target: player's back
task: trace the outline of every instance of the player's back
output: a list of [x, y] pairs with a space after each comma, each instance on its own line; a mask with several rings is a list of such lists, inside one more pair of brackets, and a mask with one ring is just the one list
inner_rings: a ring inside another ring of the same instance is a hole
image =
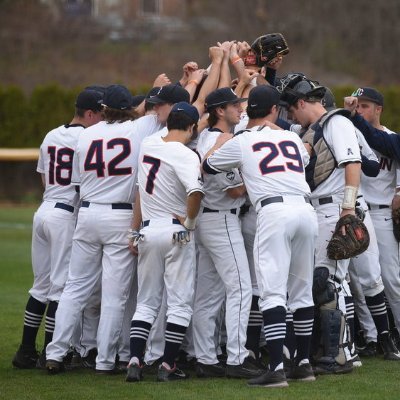
[[143, 141], [139, 157], [138, 176], [138, 182], [141, 200], [142, 219], [161, 218], [171, 217], [175, 214], [180, 215], [185, 215], [186, 211], [186, 199], [190, 191], [201, 186], [198, 180], [200, 176], [200, 163], [197, 154], [189, 149], [182, 143], [173, 141], [165, 141], [160, 137], [155, 135], [147, 138]]
[[310, 190], [305, 178], [304, 166], [308, 163], [309, 157], [307, 152], [298, 136], [293, 132], [278, 130], [273, 130], [268, 127], [259, 130], [258, 126], [249, 131], [245, 131], [237, 137], [240, 143], [242, 154], [242, 162], [241, 171], [249, 194], [253, 204], [262, 198], [281, 195], [309, 195]]
[[[216, 210], [228, 210], [238, 208], [243, 204], [245, 200], [244, 197], [233, 198], [228, 195], [227, 189], [237, 187], [243, 184], [241, 177], [237, 168], [233, 168], [231, 171], [215, 175], [204, 175], [203, 178], [204, 182], [203, 187], [205, 195], [202, 200], [202, 205], [205, 207]], [[218, 137], [222, 132], [218, 129], [209, 128], [202, 131], [198, 142], [196, 151], [202, 159], [208, 151], [213, 147]]]
[[77, 161], [79, 165], [79, 176], [74, 175], [73, 182], [80, 183], [80, 191], [82, 200], [103, 204], [116, 203], [131, 203], [133, 199], [134, 179], [137, 166], [137, 158], [140, 146], [140, 140], [136, 140], [137, 136], [134, 121], [127, 121], [120, 123], [108, 123], [103, 121], [86, 129], [79, 138], [77, 149]]
[[59, 201], [71, 205], [75, 205], [77, 201], [77, 194], [74, 187], [71, 183], [73, 160], [79, 135], [84, 130], [83, 126], [78, 124], [70, 125], [66, 124], [58, 127], [54, 129], [47, 134], [40, 147], [40, 152], [37, 171], [45, 176], [45, 188], [43, 200], [52, 201]]

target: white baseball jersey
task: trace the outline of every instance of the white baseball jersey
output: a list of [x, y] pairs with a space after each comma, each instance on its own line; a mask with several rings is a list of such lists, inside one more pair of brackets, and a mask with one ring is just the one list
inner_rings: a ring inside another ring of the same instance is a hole
[[[375, 205], [391, 205], [392, 200], [394, 195], [397, 182], [400, 178], [399, 164], [393, 159], [382, 156], [379, 152], [375, 151], [377, 157], [380, 164], [380, 171], [377, 177], [368, 177], [362, 174], [361, 181], [365, 200], [370, 204]], [[383, 129], [390, 134], [394, 134], [395, 133], [386, 128]]]
[[[204, 181], [204, 189], [205, 195], [202, 201], [202, 205], [211, 209], [218, 210], [228, 210], [238, 208], [244, 203], [245, 197], [243, 196], [236, 199], [231, 198], [226, 192], [228, 189], [237, 187], [243, 185], [243, 182], [237, 168], [233, 168], [232, 170], [216, 175], [206, 175], [203, 177]], [[206, 129], [201, 133], [197, 147], [197, 152], [202, 159], [213, 146], [217, 138], [222, 132], [218, 129], [214, 129]]]
[[304, 167], [309, 163], [309, 155], [298, 135], [292, 132], [281, 130], [273, 130], [267, 126], [261, 129], [257, 126], [235, 137], [226, 143], [212, 155], [208, 159], [207, 164], [217, 172], [228, 171], [234, 167], [240, 168], [250, 199], [257, 211], [260, 207], [259, 203], [262, 199], [274, 196], [287, 195], [300, 195], [307, 196], [311, 193], [305, 178]]
[[332, 173], [327, 180], [322, 183], [312, 192], [311, 199], [328, 197], [336, 194], [343, 195], [345, 178], [344, 175], [344, 167], [347, 162], [361, 162], [361, 158], [359, 146], [356, 133], [356, 129], [350, 120], [343, 116], [339, 115], [334, 115], [329, 120], [324, 127], [324, 138], [331, 150], [336, 160], [338, 167]]
[[45, 190], [43, 196], [43, 200], [58, 201], [70, 205], [76, 205], [78, 197], [75, 187], [71, 185], [72, 169], [74, 154], [79, 135], [84, 130], [84, 126], [77, 124], [70, 125], [66, 124], [54, 129], [47, 134], [40, 147], [40, 153], [37, 168], [37, 172], [45, 175]]
[[[186, 197], [195, 191], [203, 192], [200, 171], [200, 164], [198, 156], [183, 144], [178, 142], [165, 142], [163, 138], [157, 135], [147, 138], [143, 141], [139, 157], [138, 183], [141, 200], [142, 219], [161, 218], [170, 217], [174, 214], [181, 215], [186, 215]], [[178, 184], [176, 180], [177, 176], [179, 180]]]
[[72, 182], [81, 185], [80, 194], [82, 200], [101, 204], [118, 203], [134, 203], [134, 190], [137, 173], [137, 163], [141, 142], [143, 138], [157, 131], [160, 127], [154, 115], [149, 115], [134, 121], [128, 121], [112, 124], [102, 121], [97, 124], [86, 129], [79, 139], [76, 152], [77, 156], [74, 161], [74, 170]]

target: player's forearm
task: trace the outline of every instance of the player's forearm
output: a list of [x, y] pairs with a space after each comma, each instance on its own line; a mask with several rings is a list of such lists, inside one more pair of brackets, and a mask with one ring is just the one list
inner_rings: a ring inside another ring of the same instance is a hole
[[356, 187], [358, 188], [360, 183], [361, 163], [359, 162], [354, 162], [346, 164], [345, 169], [345, 186], [351, 186]]
[[187, 218], [192, 219], [190, 220], [195, 220], [199, 212], [200, 208], [201, 201], [203, 197], [203, 193], [198, 191], [195, 191], [190, 194], [187, 198]]
[[131, 224], [131, 228], [134, 230], [138, 231], [140, 228], [142, 220], [141, 207], [141, 205], [139, 191], [136, 191], [135, 202], [134, 207], [134, 211]]
[[227, 189], [226, 192], [230, 198], [231, 197], [232, 199], [236, 199], [241, 197], [245, 195], [246, 193], [246, 189], [245, 185], [240, 185], [240, 186], [233, 188]]

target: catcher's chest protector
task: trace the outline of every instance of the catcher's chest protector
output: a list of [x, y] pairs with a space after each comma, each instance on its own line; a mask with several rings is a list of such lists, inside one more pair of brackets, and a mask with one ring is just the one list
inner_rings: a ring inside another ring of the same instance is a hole
[[351, 116], [347, 110], [341, 109], [335, 109], [323, 115], [320, 120], [311, 125], [302, 137], [302, 142], [309, 144], [312, 148], [312, 153], [310, 157], [310, 161], [305, 170], [307, 183], [309, 184], [311, 191], [313, 191], [330, 176], [337, 166], [337, 163], [331, 150], [323, 135], [323, 130], [325, 125], [333, 115], [341, 115], [347, 117]]

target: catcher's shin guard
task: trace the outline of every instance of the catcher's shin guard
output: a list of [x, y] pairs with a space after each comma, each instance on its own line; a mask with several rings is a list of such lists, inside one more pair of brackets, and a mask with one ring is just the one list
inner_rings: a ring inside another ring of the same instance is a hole
[[344, 365], [346, 362], [346, 357], [345, 355], [343, 341], [345, 329], [345, 319], [341, 311], [336, 308], [336, 300], [321, 307], [320, 311], [321, 325], [321, 336], [323, 344], [324, 355], [318, 362], [335, 362], [340, 365]]

